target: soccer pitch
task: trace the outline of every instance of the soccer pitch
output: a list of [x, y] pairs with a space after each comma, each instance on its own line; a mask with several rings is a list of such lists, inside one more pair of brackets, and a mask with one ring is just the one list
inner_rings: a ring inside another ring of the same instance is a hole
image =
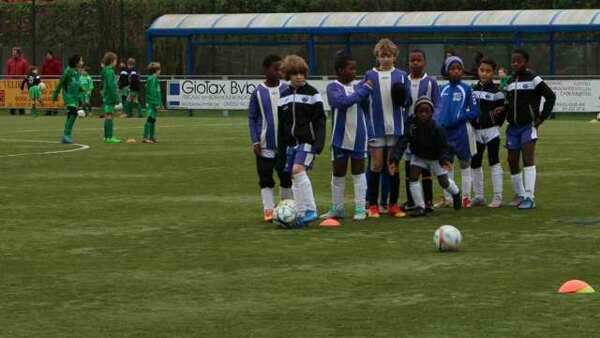
[[[254, 159], [249, 143], [247, 120], [242, 114], [224, 118], [214, 114], [197, 118], [159, 117], [157, 127], [158, 145], [102, 143], [102, 121], [97, 118], [77, 119], [73, 141], [91, 148], [61, 153], [79, 146], [57, 144], [62, 134], [63, 118], [0, 117], [0, 209], [0, 336], [7, 337], [376, 337], [598, 337], [600, 329], [600, 298], [599, 294], [559, 295], [557, 289], [566, 279], [583, 279], [600, 290], [600, 175], [598, 157], [600, 126], [581, 119], [548, 121], [541, 128], [537, 151], [538, 179], [535, 210], [473, 208], [456, 212], [450, 209], [437, 210], [433, 216], [419, 219], [392, 219], [388, 217], [358, 223], [346, 219], [340, 229], [321, 229], [314, 225], [305, 230], [285, 231], [263, 222]], [[320, 211], [325, 211], [330, 201], [330, 157], [328, 149], [317, 160], [311, 175]], [[456, 225], [463, 233], [463, 245], [458, 253], [437, 253], [432, 246], [433, 231], [442, 224]], [[141, 139], [143, 119], [117, 119], [116, 137]], [[505, 175], [505, 202], [512, 197], [505, 151], [501, 153]], [[351, 178], [346, 179], [346, 208], [352, 210]], [[489, 167], [484, 159], [487, 197], [491, 194]], [[436, 197], [441, 192], [436, 182]]]

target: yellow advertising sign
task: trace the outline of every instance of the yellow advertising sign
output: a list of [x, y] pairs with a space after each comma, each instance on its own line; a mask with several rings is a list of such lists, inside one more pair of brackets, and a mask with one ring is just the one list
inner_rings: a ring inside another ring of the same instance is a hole
[[[22, 91], [20, 87], [22, 80], [0, 80], [0, 109], [5, 108], [31, 108], [33, 103], [30, 99], [28, 93], [27, 87], [26, 85]], [[42, 82], [46, 84], [46, 89], [42, 93], [42, 103], [37, 105], [37, 108], [63, 108], [62, 92], [57, 101], [53, 102], [51, 99], [51, 95], [58, 84], [59, 80], [55, 79], [56, 80], [43, 80]]]

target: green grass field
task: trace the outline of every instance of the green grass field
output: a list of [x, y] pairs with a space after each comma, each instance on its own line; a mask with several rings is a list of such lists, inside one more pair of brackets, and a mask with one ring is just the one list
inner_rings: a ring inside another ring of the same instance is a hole
[[[385, 218], [358, 223], [347, 220], [340, 229], [279, 230], [262, 222], [258, 185], [244, 116], [223, 117], [159, 118], [157, 130], [160, 145], [103, 145], [101, 119], [78, 119], [74, 132], [74, 140], [91, 148], [68, 153], [36, 154], [78, 148], [36, 141], [59, 142], [64, 118], [0, 117], [0, 337], [511, 337], [599, 337], [600, 325], [600, 294], [564, 296], [556, 292], [561, 283], [572, 278], [584, 279], [600, 290], [600, 175], [598, 157], [600, 125], [580, 120], [556, 120], [543, 125], [538, 146], [537, 210], [524, 212], [509, 208], [436, 211], [435, 216], [417, 220]], [[461, 252], [446, 254], [435, 252], [431, 241], [434, 230], [444, 223], [460, 227], [464, 240]], [[329, 151], [317, 158], [315, 170], [311, 174], [320, 209], [324, 212], [329, 202]], [[140, 138], [142, 119], [116, 120], [117, 136]], [[505, 199], [513, 196], [505, 161]], [[352, 207], [352, 185], [348, 178], [346, 192], [347, 209]]]

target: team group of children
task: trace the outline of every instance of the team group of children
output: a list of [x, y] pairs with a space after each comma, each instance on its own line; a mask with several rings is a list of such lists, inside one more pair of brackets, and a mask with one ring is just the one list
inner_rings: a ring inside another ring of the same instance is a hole
[[[131, 58], [127, 60], [127, 64], [122, 66], [118, 82], [115, 73], [117, 54], [108, 51], [104, 56], [101, 65], [101, 78], [102, 110], [104, 121], [104, 142], [110, 144], [118, 144], [122, 141], [114, 136], [114, 124], [113, 116], [116, 111], [123, 109], [130, 118], [133, 113], [133, 109], [137, 107], [138, 117], [142, 117], [142, 110], [139, 101], [140, 85], [140, 77], [135, 68], [135, 60]], [[93, 81], [84, 64], [83, 58], [79, 55], [74, 55], [70, 57], [58, 84], [52, 94], [52, 100], [56, 101], [62, 90], [64, 104], [67, 111], [62, 143], [68, 144], [72, 143], [72, 132], [77, 116], [84, 116], [91, 112], [90, 98], [94, 87]], [[157, 109], [162, 105], [160, 84], [158, 77], [161, 71], [160, 63], [153, 62], [148, 65], [148, 76], [145, 86], [145, 110], [147, 119], [144, 126], [143, 143], [156, 143], [155, 132]], [[37, 67], [31, 66], [28, 74], [21, 84], [22, 91], [27, 86], [29, 96], [33, 103], [32, 108], [32, 116], [36, 117], [36, 106], [41, 103], [42, 92], [46, 87], [41, 80]]]
[[[500, 143], [500, 127], [507, 120], [506, 145], [515, 197], [510, 204], [520, 209], [535, 208], [534, 198], [536, 177], [535, 152], [537, 129], [551, 113], [555, 102], [555, 95], [539, 75], [528, 69], [529, 55], [523, 50], [514, 50], [511, 57], [512, 74], [503, 91], [493, 81], [497, 66], [492, 58], [482, 58], [478, 69], [479, 81], [472, 86], [462, 81], [464, 65], [458, 56], [450, 56], [445, 61], [443, 70], [449, 82], [440, 88], [436, 80], [425, 72], [426, 54], [418, 49], [409, 52], [409, 74], [395, 67], [398, 54], [397, 46], [389, 39], [381, 39], [373, 49], [377, 66], [367, 72], [362, 80], [356, 82], [356, 60], [340, 52], [333, 63], [338, 78], [327, 86], [327, 98], [332, 111], [331, 152], [333, 169], [331, 181], [332, 205], [320, 218], [342, 218], [346, 216], [343, 202], [345, 179], [349, 161], [353, 180], [355, 208], [353, 219], [379, 218], [383, 211], [394, 217], [405, 217], [407, 210], [414, 216], [424, 216], [440, 207], [466, 208], [485, 205], [482, 160], [486, 149], [491, 172], [493, 192], [490, 208], [497, 208], [503, 205], [503, 172], [499, 157]], [[264, 221], [271, 221], [275, 204], [273, 170], [279, 174], [281, 199], [294, 199], [299, 213], [298, 225], [302, 227], [319, 218], [311, 181], [307, 173], [325, 145], [326, 121], [322, 98], [317, 89], [306, 82], [309, 67], [300, 56], [291, 55], [282, 59], [271, 54], [263, 62], [266, 79], [251, 96], [249, 107], [249, 124], [261, 190]], [[407, 202], [399, 205], [400, 161], [404, 160]], [[432, 176], [436, 177], [444, 192], [444, 198], [434, 206]], [[454, 181], [454, 158], [459, 162], [461, 177], [460, 189]], [[521, 155], [524, 169], [520, 169]], [[545, 101], [540, 111], [542, 96]], [[280, 81], [282, 76], [289, 84]]]

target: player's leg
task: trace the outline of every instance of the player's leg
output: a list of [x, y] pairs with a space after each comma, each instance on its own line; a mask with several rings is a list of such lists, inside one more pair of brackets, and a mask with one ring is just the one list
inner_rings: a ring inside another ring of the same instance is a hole
[[77, 115], [77, 108], [75, 107], [71, 106], [67, 107], [67, 116], [65, 122], [62, 143], [68, 144], [72, 143], [72, 129], [74, 125]]
[[[390, 173], [390, 192], [388, 208], [388, 214], [393, 217], [405, 217], [406, 215], [400, 207], [398, 203], [399, 198], [400, 182], [400, 168], [397, 164], [395, 172]], [[386, 139], [386, 150], [390, 151], [397, 141], [396, 137], [392, 136], [388, 136]], [[384, 161], [387, 162], [387, 151], [384, 157]]]
[[405, 172], [405, 190], [407, 198], [407, 200], [403, 205], [403, 209], [406, 211], [410, 211], [414, 209], [415, 207], [414, 201], [412, 197], [411, 191], [410, 176], [410, 167], [411, 169], [410, 160], [410, 154], [409, 156], [408, 154], [409, 158], [405, 160], [405, 166], [404, 164]]
[[414, 203], [415, 208], [413, 210], [410, 214], [411, 217], [420, 217], [426, 215], [425, 206], [425, 202], [423, 196], [422, 186], [419, 180], [420, 175], [422, 170], [425, 165], [424, 162], [413, 157], [410, 168], [409, 172], [410, 188], [411, 193]]
[[349, 155], [347, 152], [340, 148], [332, 147], [332, 168], [331, 185], [332, 203], [328, 211], [320, 216], [322, 218], [345, 218], [345, 213], [343, 201], [345, 183], [345, 178], [347, 170], [347, 166]]
[[369, 150], [371, 158], [370, 173], [368, 184], [368, 190], [369, 194], [368, 196], [369, 208], [368, 213], [369, 217], [373, 217], [377, 218], [381, 216], [380, 215], [378, 203], [379, 193], [379, 189], [381, 173], [383, 165], [383, 148], [384, 144], [377, 143], [379, 140], [370, 146]]
[[367, 215], [365, 206], [366, 190], [367, 182], [366, 184], [365, 167], [365, 158], [364, 154], [357, 154], [360, 155], [351, 159], [351, 167], [353, 180], [354, 194], [355, 207], [355, 211], [353, 219], [358, 221], [366, 219]]
[[273, 171], [275, 164], [275, 159], [267, 158], [260, 156], [256, 156], [256, 165], [259, 178], [259, 182], [261, 197], [263, 208], [263, 217], [266, 222], [272, 221], [273, 211], [275, 206], [274, 197], [274, 189], [275, 183], [273, 177]]
[[509, 125], [506, 130], [506, 147], [508, 151], [508, 162], [511, 174], [511, 180], [515, 196], [510, 204], [513, 206], [518, 207], [525, 198], [525, 190], [523, 182], [523, 176], [520, 169], [520, 156], [522, 148], [521, 139], [522, 128], [516, 128]]
[[299, 213], [299, 225], [304, 226], [318, 218], [317, 210], [312, 185], [310, 179], [307, 174], [307, 171], [311, 166], [314, 159], [314, 153], [312, 153], [312, 147], [308, 144], [301, 144], [296, 146], [292, 155], [293, 159], [292, 172], [293, 190], [296, 200]]
[[449, 178], [448, 171], [441, 166], [436, 160], [435, 162], [430, 162], [430, 167], [433, 174], [437, 176], [439, 184], [446, 192], [452, 196], [452, 202], [454, 210], [458, 210], [462, 208], [461, 194], [460, 190], [456, 184], [453, 179]]
[[280, 200], [283, 200], [294, 199], [294, 197], [292, 191], [292, 181], [290, 173], [287, 172], [283, 170], [278, 170], [279, 183], [280, 187]]
[[474, 206], [481, 206], [485, 205], [484, 190], [484, 174], [482, 166], [482, 161], [486, 146], [481, 139], [476, 143], [477, 149], [477, 153], [473, 157], [471, 161], [471, 168], [473, 185], [473, 189], [474, 195], [471, 205]]
[[523, 163], [523, 173], [525, 193], [525, 200], [519, 205], [519, 209], [531, 209], [535, 208], [535, 191], [536, 177], [535, 154], [535, 140], [530, 141], [532, 142], [524, 143], [522, 147]]
[[493, 192], [493, 197], [492, 202], [487, 206], [494, 208], [501, 207], [503, 200], [503, 171], [502, 167], [500, 163], [499, 155], [500, 143], [500, 137], [498, 136], [489, 141], [487, 145], [488, 155], [488, 161], [491, 169], [491, 173]]
[[421, 173], [421, 177], [423, 189], [425, 204], [425, 208], [426, 212], [430, 213], [434, 211], [433, 204], [433, 193], [432, 172], [428, 169], [424, 169]]

